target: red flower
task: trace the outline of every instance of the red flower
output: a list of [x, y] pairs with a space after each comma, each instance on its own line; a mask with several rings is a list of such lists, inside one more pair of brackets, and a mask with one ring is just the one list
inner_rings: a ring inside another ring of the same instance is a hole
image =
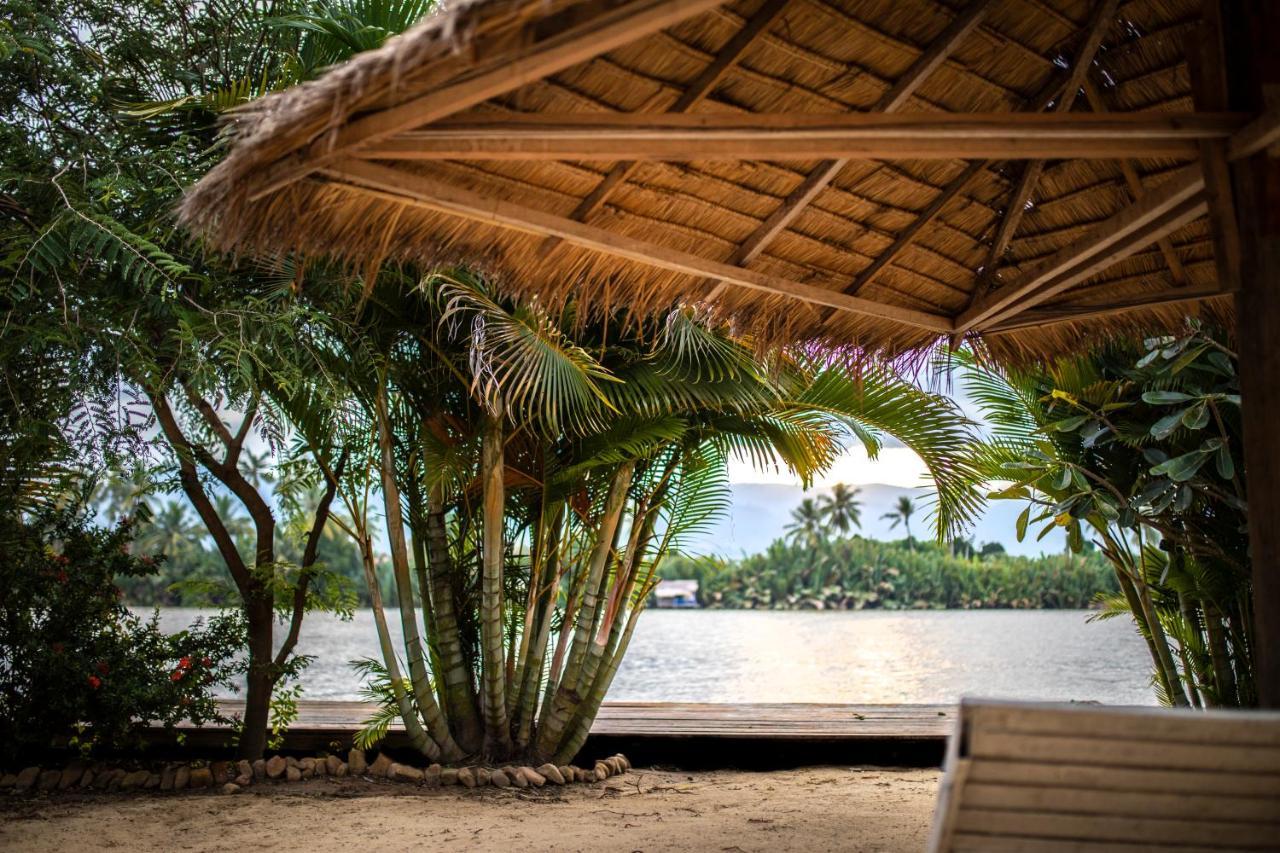
[[89, 685], [95, 690], [99, 688], [102, 683], [101, 679], [94, 675], [90, 675], [87, 680]]
[[171, 680], [175, 682], [180, 681], [184, 674], [183, 670], [175, 670], [171, 675]]
[[179, 660], [179, 668], [183, 670], [189, 669], [191, 665], [191, 660], [189, 656], [185, 656]]
[[59, 583], [64, 584], [68, 582], [69, 578], [68, 573], [64, 570], [59, 570], [57, 575], [57, 579]]
[[201, 662], [202, 666], [207, 668], [212, 666], [212, 661], [210, 657], [207, 656], [202, 658]]

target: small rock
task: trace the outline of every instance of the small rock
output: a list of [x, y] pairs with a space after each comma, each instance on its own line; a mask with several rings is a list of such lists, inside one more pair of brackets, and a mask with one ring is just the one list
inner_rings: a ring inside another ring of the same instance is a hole
[[229, 780], [233, 774], [231, 762], [226, 761], [214, 761], [209, 766], [214, 784], [222, 784]]
[[52, 790], [57, 787], [62, 775], [62, 771], [56, 770], [48, 770], [41, 773], [38, 780], [38, 789], [44, 791]]
[[171, 764], [165, 766], [161, 773], [160, 790], [166, 791], [170, 791], [174, 789], [174, 785], [176, 773], [176, 768]]
[[440, 772], [440, 784], [443, 786], [452, 786], [458, 784], [459, 781], [458, 770], [454, 768], [442, 768]]
[[299, 762], [297, 758], [293, 756], [289, 756], [285, 758], [287, 767], [291, 767], [300, 768]]
[[203, 788], [210, 787], [214, 784], [212, 772], [206, 767], [194, 768], [190, 771], [189, 787], [194, 788]]
[[313, 774], [317, 763], [315, 758], [311, 757], [304, 757], [298, 761], [297, 767], [303, 772], [304, 776], [308, 776]]
[[95, 775], [93, 785], [95, 790], [106, 790], [110, 788], [115, 781], [123, 776], [123, 771], [108, 768]]
[[367, 770], [369, 775], [379, 778], [386, 777], [393, 763], [389, 757], [384, 753], [380, 753], [375, 761], [368, 765]]
[[333, 754], [326, 756], [325, 761], [326, 773], [331, 776], [337, 776], [344, 775], [340, 772], [343, 767], [343, 761]]
[[624, 754], [620, 753], [615, 757], [619, 759], [623, 767], [624, 772], [629, 771], [634, 768], [629, 759]]
[[161, 779], [159, 773], [150, 772], [143, 787], [149, 790], [158, 789]]
[[340, 778], [347, 776], [349, 771], [348, 764], [344, 762], [339, 762], [337, 769], [332, 775]]
[[7, 790], [13, 788], [16, 784], [17, 778], [17, 774], [11, 773], [5, 773], [0, 778], [0, 790]]
[[278, 754], [266, 761], [265, 769], [267, 777], [271, 779], [278, 779], [283, 777], [288, 766], [286, 759]]
[[183, 790], [189, 787], [191, 776], [191, 768], [185, 765], [180, 765], [176, 771], [173, 786], [173, 790]]
[[569, 767], [573, 773], [576, 782], [581, 783], [595, 782], [594, 771], [588, 771], [575, 765]]
[[285, 777], [287, 781], [292, 783], [302, 781], [302, 771], [297, 767], [287, 767], [285, 773]]
[[621, 759], [616, 756], [606, 760], [606, 764], [610, 767], [611, 775], [620, 775], [625, 772], [625, 768]]
[[64, 769], [59, 777], [58, 790], [65, 790], [79, 783], [85, 772], [86, 768], [82, 765], [74, 763]]
[[325, 756], [315, 758], [314, 763], [314, 775], [317, 777], [322, 777], [328, 775], [328, 764]]
[[236, 766], [237, 776], [245, 776], [253, 778], [255, 775], [253, 764], [247, 760], [243, 759], [238, 761]]
[[111, 772], [107, 785], [107, 790], [112, 791], [116, 791], [122, 788], [123, 781], [128, 774], [122, 769], [117, 769]]
[[408, 765], [393, 763], [388, 777], [397, 781], [413, 783], [419, 783], [423, 781], [424, 777], [424, 773], [421, 769]]
[[495, 770], [490, 773], [489, 781], [491, 785], [501, 788], [506, 788], [511, 786], [512, 782], [502, 770]]
[[565, 782], [566, 783], [573, 783], [575, 780], [575, 773], [573, 767], [568, 765], [562, 765], [557, 768]]
[[603, 762], [598, 761], [595, 765], [594, 772], [596, 781], [604, 781], [609, 777], [610, 773], [608, 766]]
[[477, 784], [477, 780], [475, 776], [474, 772], [471, 768], [465, 767], [457, 770], [457, 782], [462, 785], [468, 788], [475, 788]]
[[252, 773], [255, 780], [262, 780], [267, 778], [266, 767], [267, 762], [263, 759], [259, 758], [252, 762]]
[[36, 767], [27, 767], [17, 774], [15, 778], [14, 787], [18, 792], [24, 792], [31, 789], [37, 782], [41, 773], [41, 768]]
[[82, 776], [79, 784], [83, 788], [90, 788], [97, 774], [94, 770], [90, 769], [91, 770], [86, 770], [85, 774]]
[[424, 773], [424, 784], [430, 787], [438, 787], [440, 784], [440, 776], [443, 768], [437, 763], [433, 763], [427, 767]]
[[517, 788], [529, 788], [529, 781], [519, 769], [509, 769], [504, 771], [513, 786]]
[[543, 776], [546, 780], [558, 785], [564, 785], [566, 780], [558, 767], [551, 763], [547, 763], [540, 766], [536, 769], [539, 774]]
[[352, 775], [360, 775], [364, 774], [368, 766], [364, 750], [357, 748], [352, 748], [348, 754], [348, 772]]
[[545, 785], [547, 780], [544, 776], [531, 767], [525, 766], [520, 768], [519, 772], [523, 775], [532, 786], [537, 787], [541, 787]]
[[233, 794], [237, 793], [241, 790], [241, 786], [234, 782], [228, 782], [222, 786], [221, 790], [223, 794]]
[[125, 775], [120, 783], [120, 789], [126, 791], [138, 789], [144, 786], [150, 774], [147, 770], [136, 770]]
[[241, 774], [233, 780], [234, 784], [242, 788], [247, 787], [253, 782], [253, 778], [251, 775]]
[[472, 769], [478, 786], [484, 786], [490, 784], [492, 772], [490, 769], [482, 767], [476, 767]]

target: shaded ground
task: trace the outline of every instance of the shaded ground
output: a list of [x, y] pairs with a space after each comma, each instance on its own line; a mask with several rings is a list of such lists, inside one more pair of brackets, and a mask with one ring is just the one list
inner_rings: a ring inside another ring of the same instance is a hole
[[924, 848], [939, 777], [938, 771], [824, 767], [761, 773], [730, 771], [688, 773], [637, 769], [604, 783], [520, 791], [513, 789], [417, 789], [385, 782], [325, 778], [292, 785], [260, 785], [230, 796], [210, 792], [175, 794], [61, 794], [0, 800], [0, 849], [61, 852], [92, 850], [153, 851], [270, 849], [277, 851], [435, 850], [455, 846], [466, 850], [587, 852], [618, 851], [918, 851]]

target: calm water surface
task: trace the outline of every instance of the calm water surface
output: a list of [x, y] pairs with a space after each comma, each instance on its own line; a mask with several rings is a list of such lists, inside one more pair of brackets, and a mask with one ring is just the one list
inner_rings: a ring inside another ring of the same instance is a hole
[[[1128, 619], [1088, 623], [1089, 611], [1034, 611], [784, 612], [718, 611], [652, 611], [643, 615], [612, 688], [609, 699], [641, 701], [915, 703], [952, 703], [962, 696], [1055, 700], [1091, 700], [1120, 704], [1154, 704], [1146, 647]], [[371, 612], [359, 611], [350, 623], [325, 615], [308, 615], [297, 650], [317, 657], [303, 676], [306, 699], [358, 699], [360, 684], [346, 662], [379, 655]], [[162, 611], [162, 623], [168, 631], [181, 628], [203, 613], [197, 609], [173, 608]], [[388, 611], [394, 634], [398, 632], [395, 614]]]

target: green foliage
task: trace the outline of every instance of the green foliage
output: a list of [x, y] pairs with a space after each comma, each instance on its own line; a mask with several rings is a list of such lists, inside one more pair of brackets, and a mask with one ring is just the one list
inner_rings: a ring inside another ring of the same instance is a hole
[[62, 742], [86, 754], [96, 750], [132, 746], [146, 725], [170, 726], [185, 719], [198, 723], [219, 719], [213, 689], [233, 686], [243, 670], [235, 655], [243, 643], [243, 625], [237, 617], [219, 617], [170, 636], [159, 631], [157, 616], [145, 621], [123, 606], [116, 579], [144, 577], [155, 570], [159, 561], [150, 555], [134, 556], [131, 551], [132, 524], [96, 529], [75, 511], [63, 508], [20, 521], [8, 513], [0, 516], [0, 548], [6, 556], [0, 563], [0, 755], [7, 763]]
[[954, 557], [946, 547], [927, 543], [883, 542], [856, 536], [849, 538], [821, 538], [811, 541], [775, 541], [765, 552], [729, 562], [673, 556], [662, 566], [661, 575], [667, 578], [691, 578], [699, 581], [699, 602], [712, 608], [806, 610], [1036, 608], [1086, 608], [1094, 605], [1100, 595], [1114, 594], [1118, 588], [1107, 561], [1098, 553], [1053, 555], [1031, 558], [994, 554], [981, 558]]
[[1041, 538], [1056, 527], [1066, 530], [1069, 546], [1079, 551], [1092, 536], [1115, 569], [1125, 609], [1134, 617], [1152, 652], [1157, 688], [1171, 705], [1249, 705], [1255, 702], [1250, 654], [1250, 588], [1239, 392], [1234, 353], [1192, 321], [1186, 335], [1147, 339], [1140, 350], [1123, 347], [1058, 362], [1041, 371], [1023, 371], [1004, 376], [988, 371], [970, 370], [969, 391], [995, 426], [992, 439], [980, 447], [977, 465], [990, 479], [1010, 482], [992, 496], [1029, 502], [1017, 523], [1020, 538], [1039, 525]]

